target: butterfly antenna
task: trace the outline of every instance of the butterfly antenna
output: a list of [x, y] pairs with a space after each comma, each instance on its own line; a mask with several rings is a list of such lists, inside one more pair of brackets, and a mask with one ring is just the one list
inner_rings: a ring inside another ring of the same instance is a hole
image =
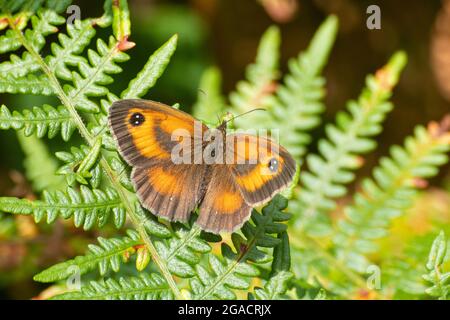
[[228, 123], [230, 121], [231, 121], [237, 118], [250, 113], [256, 111], [267, 111], [266, 109], [262, 108], [257, 108], [250, 110], [241, 114], [235, 116], [223, 122]]

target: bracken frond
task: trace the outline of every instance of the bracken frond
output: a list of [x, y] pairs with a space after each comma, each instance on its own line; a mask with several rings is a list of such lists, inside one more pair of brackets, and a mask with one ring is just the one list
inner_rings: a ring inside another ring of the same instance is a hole
[[65, 219], [73, 217], [75, 226], [82, 227], [87, 230], [93, 227], [96, 223], [100, 226], [105, 225], [111, 215], [113, 215], [114, 224], [119, 228], [125, 223], [125, 211], [116, 191], [110, 188], [105, 190], [91, 189], [82, 185], [79, 192], [75, 189], [68, 187], [66, 191], [44, 191], [42, 200], [31, 201], [26, 199], [20, 199], [12, 197], [0, 197], [0, 211], [16, 214], [29, 215], [33, 215], [37, 223], [46, 217], [46, 223], [52, 223], [60, 216]]
[[24, 135], [27, 136], [34, 134], [39, 138], [45, 137], [46, 133], [49, 138], [54, 138], [59, 131], [64, 141], [68, 141], [75, 129], [75, 125], [68, 111], [62, 106], [55, 108], [49, 105], [44, 105], [41, 107], [35, 107], [30, 110], [25, 109], [21, 112], [15, 111], [10, 111], [6, 106], [2, 105], [0, 109], [0, 129], [8, 129], [12, 128], [16, 130], [23, 130]]
[[83, 285], [80, 291], [75, 291], [55, 296], [51, 299], [58, 300], [83, 300], [87, 299], [92, 300], [139, 300], [174, 299], [169, 287], [162, 277], [154, 273], [150, 274], [141, 273], [139, 277], [121, 278], [118, 280], [111, 279], [96, 281], [91, 281], [88, 285]]

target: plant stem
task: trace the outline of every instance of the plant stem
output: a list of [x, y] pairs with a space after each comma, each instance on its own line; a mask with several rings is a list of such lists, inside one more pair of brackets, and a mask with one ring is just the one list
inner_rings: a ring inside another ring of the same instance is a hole
[[[146, 245], [153, 259], [168, 283], [176, 299], [182, 299], [182, 295], [171, 274], [166, 264], [163, 262], [139, 218], [134, 211], [133, 206], [128, 197], [127, 192], [120, 182], [116, 173], [111, 167], [102, 153], [100, 161], [101, 166], [107, 174], [112, 185], [116, 189], [130, 219]], [[29, 45], [22, 32], [18, 30], [11, 15], [7, 15], [8, 21], [11, 28], [17, 35], [20, 42], [33, 57], [39, 65], [48, 78], [57, 95], [63, 104], [68, 110], [82, 137], [92, 147], [95, 142], [95, 137], [91, 135], [77, 111], [74, 105], [64, 91], [55, 75], [39, 54]]]

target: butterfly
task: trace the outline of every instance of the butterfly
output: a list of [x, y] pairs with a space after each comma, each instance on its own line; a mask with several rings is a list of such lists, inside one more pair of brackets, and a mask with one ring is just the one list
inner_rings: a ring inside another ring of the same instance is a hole
[[211, 233], [232, 232], [238, 229], [249, 219], [252, 209], [266, 202], [288, 185], [294, 177], [296, 165], [294, 160], [287, 150], [268, 137], [245, 133], [227, 133], [226, 121], [222, 122], [217, 128], [209, 129], [205, 124], [184, 112], [158, 102], [139, 99], [126, 99], [114, 102], [109, 111], [109, 125], [121, 155], [132, 168], [131, 179], [141, 205], [157, 216], [173, 221], [187, 222], [192, 212], [198, 209], [199, 214], [196, 223], [204, 230]]

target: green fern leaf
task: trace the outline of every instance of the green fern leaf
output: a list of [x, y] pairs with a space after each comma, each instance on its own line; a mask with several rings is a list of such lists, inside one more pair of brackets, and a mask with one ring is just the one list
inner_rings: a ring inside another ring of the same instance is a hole
[[75, 126], [69, 113], [63, 106], [59, 106], [56, 110], [53, 106], [45, 105], [42, 107], [35, 107], [31, 110], [24, 110], [20, 113], [16, 111], [11, 112], [6, 106], [2, 105], [0, 111], [0, 129], [8, 129], [12, 128], [16, 130], [23, 129], [25, 136], [29, 136], [35, 133], [38, 138], [44, 137], [47, 132], [48, 137], [53, 138], [60, 130], [63, 140], [68, 141], [75, 129]]
[[[59, 16], [53, 11], [44, 9], [39, 11], [37, 16], [31, 16], [32, 28], [25, 31], [23, 35], [33, 49], [39, 52], [45, 43], [45, 36], [56, 32], [59, 30], [54, 26], [65, 23], [65, 19]], [[8, 30], [5, 34], [0, 37], [0, 53], [4, 53], [10, 51], [14, 51], [20, 48], [23, 44], [18, 40], [19, 35], [13, 30]], [[10, 24], [13, 23], [20, 33], [20, 26], [26, 27], [27, 16], [13, 17], [6, 16], [5, 19], [11, 20]], [[21, 22], [21, 25], [16, 25], [17, 21]]]
[[72, 73], [74, 87], [68, 85], [65, 89], [73, 105], [83, 111], [95, 113], [99, 111], [98, 107], [93, 101], [89, 100], [89, 96], [99, 96], [106, 95], [109, 91], [103, 86], [114, 82], [110, 75], [123, 71], [116, 63], [128, 60], [129, 56], [119, 50], [118, 45], [115, 39], [111, 37], [108, 45], [101, 39], [97, 39], [97, 51], [92, 50], [88, 50], [89, 63], [83, 62], [78, 64], [80, 73]]
[[342, 197], [347, 191], [344, 185], [354, 180], [355, 175], [352, 171], [360, 167], [362, 163], [358, 155], [373, 150], [376, 144], [372, 137], [382, 130], [381, 124], [387, 114], [393, 107], [388, 101], [393, 86], [397, 83], [399, 75], [406, 62], [406, 57], [404, 53], [396, 53], [384, 68], [377, 72], [376, 76], [369, 76], [367, 80], [367, 87], [362, 93], [357, 102], [349, 102], [348, 107], [348, 112], [339, 112], [336, 118], [336, 125], [327, 125], [326, 130], [327, 139], [319, 140], [319, 155], [312, 154], [307, 157], [309, 172], [303, 172], [300, 178], [301, 182], [301, 190], [298, 194], [299, 199], [294, 211], [301, 213], [302, 217], [296, 220], [296, 224], [311, 234], [322, 234], [328, 230], [328, 221], [323, 221], [326, 213], [335, 208], [335, 198]]
[[92, 281], [87, 285], [82, 286], [81, 291], [75, 291], [56, 296], [51, 299], [58, 300], [82, 300], [86, 299], [93, 300], [131, 300], [139, 300], [174, 299], [169, 287], [162, 277], [154, 273], [152, 274], [142, 274], [138, 277], [125, 278], [121, 278], [117, 281], [113, 279], [108, 279], [105, 281]]
[[0, 73], [2, 78], [19, 78], [24, 76], [29, 73], [39, 70], [40, 66], [35, 62], [33, 57], [27, 52], [24, 52], [21, 58], [19, 56], [12, 54], [10, 57], [10, 61], [7, 61], [0, 64]]
[[287, 148], [296, 159], [300, 159], [306, 151], [306, 146], [310, 141], [310, 135], [306, 132], [320, 124], [320, 115], [325, 109], [324, 104], [320, 101], [323, 99], [325, 90], [325, 80], [320, 76], [328, 57], [337, 34], [338, 22], [336, 16], [330, 16], [322, 24], [316, 32], [308, 48], [296, 58], [289, 61], [289, 73], [283, 78], [283, 84], [278, 87], [276, 91], [276, 97], [270, 102], [271, 128], [275, 128], [280, 130], [280, 143]]
[[162, 46], [152, 54], [142, 70], [138, 74], [135, 79], [131, 80], [128, 87], [120, 96], [124, 99], [136, 98], [144, 96], [148, 90], [153, 87], [166, 68], [172, 56], [176, 49], [178, 37], [174, 35]]
[[271, 274], [273, 275], [277, 273], [290, 270], [291, 264], [289, 237], [287, 232], [283, 232], [278, 234], [278, 238], [280, 242], [273, 250], [273, 259], [271, 267]]
[[66, 192], [58, 191], [44, 191], [42, 200], [33, 201], [11, 197], [0, 197], [0, 211], [16, 214], [28, 215], [33, 214], [36, 222], [40, 221], [46, 216], [47, 223], [52, 223], [60, 216], [67, 219], [73, 216], [75, 226], [79, 227], [83, 226], [85, 230], [92, 228], [96, 222], [100, 226], [105, 225], [110, 215], [113, 215], [114, 223], [118, 229], [125, 223], [125, 212], [117, 192], [113, 189], [107, 189], [104, 191], [96, 189], [92, 190], [82, 185], [79, 191], [69, 187]]
[[101, 139], [98, 139], [93, 148], [88, 147], [82, 144], [79, 148], [75, 147], [71, 148], [70, 152], [57, 152], [56, 157], [65, 163], [65, 164], [56, 171], [57, 174], [66, 176], [67, 185], [73, 186], [76, 181], [83, 184], [88, 184], [88, 181], [94, 188], [98, 187], [102, 176], [102, 171], [98, 162], [97, 161], [101, 148]]
[[42, 11], [38, 11], [38, 16], [31, 17], [32, 29], [25, 30], [24, 36], [27, 41], [35, 51], [39, 52], [45, 44], [45, 36], [49, 35], [58, 31], [57, 25], [63, 24], [67, 21], [52, 10], [44, 10]]
[[96, 268], [99, 269], [100, 275], [104, 276], [108, 271], [113, 270], [115, 273], [119, 271], [121, 263], [128, 261], [130, 254], [135, 253], [135, 247], [143, 244], [137, 232], [129, 229], [126, 237], [107, 239], [99, 237], [98, 239], [99, 245], [89, 245], [89, 250], [87, 254], [83, 256], [79, 256], [55, 265], [35, 275], [33, 279], [40, 282], [52, 282], [65, 279], [69, 277], [73, 274], [72, 270], [76, 267], [78, 274], [82, 275]]
[[93, 26], [93, 21], [89, 19], [81, 21], [77, 20], [72, 24], [67, 24], [67, 35], [62, 33], [58, 35], [59, 44], [53, 42], [51, 48], [53, 55], [46, 57], [46, 61], [49, 66], [51, 71], [55, 73], [60, 78], [66, 80], [72, 80], [72, 73], [67, 66], [76, 66], [82, 63], [87, 63], [85, 58], [79, 55], [90, 42], [95, 34], [95, 30]]
[[[32, 30], [27, 30], [25, 35], [27, 40], [31, 39], [30, 43], [37, 52], [41, 50], [45, 43], [45, 36], [54, 33], [58, 30], [54, 25], [62, 24], [66, 21], [57, 15], [53, 10], [46, 10], [40, 11], [38, 17], [32, 17], [33, 14], [39, 6], [39, 1], [27, 1], [27, 8], [23, 8], [24, 11], [19, 13], [18, 16], [12, 17], [16, 28], [20, 30], [27, 25], [27, 21], [30, 16], [32, 19]], [[24, 52], [21, 58], [16, 55], [12, 54], [9, 61], [4, 62], [0, 64], [1, 77], [13, 76], [14, 77], [21, 77], [27, 74], [38, 70], [39, 66], [29, 52]], [[0, 36], [0, 48], [6, 48], [3, 50], [11, 51], [19, 49], [21, 45], [21, 42], [17, 40], [18, 34], [9, 29], [4, 38]], [[16, 42], [10, 47], [10, 50], [7, 49], [9, 40]], [[9, 17], [6, 14], [4, 18], [7, 22]], [[2, 46], [2, 40], [5, 41]], [[16, 24], [20, 21], [18, 25]]]
[[293, 275], [291, 272], [281, 272], [270, 278], [270, 280], [265, 284], [264, 288], [255, 288], [253, 294], [249, 294], [249, 299], [262, 300], [275, 300], [282, 299], [282, 295], [287, 291], [288, 282], [292, 279]]
[[197, 228], [193, 228], [190, 232], [183, 228], [179, 228], [174, 235], [167, 240], [163, 241], [155, 241], [155, 245], [160, 255], [167, 263], [169, 271], [178, 276], [184, 278], [188, 278], [196, 275], [194, 266], [200, 262], [200, 255], [207, 253], [212, 249], [207, 243], [207, 242], [199, 238], [200, 230]]
[[54, 95], [54, 90], [49, 84], [47, 80], [44, 76], [37, 76], [33, 74], [29, 74], [23, 77], [15, 77], [10, 75], [0, 76], [0, 93], [20, 93], [24, 94], [47, 95]]
[[[280, 32], [276, 26], [272, 26], [262, 36], [258, 49], [255, 63], [248, 66], [246, 70], [246, 76], [247, 80], [238, 82], [236, 90], [229, 95], [231, 105], [234, 112], [240, 114], [255, 108], [266, 108], [271, 95], [275, 89], [275, 82], [279, 76], [278, 64], [279, 60]], [[264, 128], [268, 120], [267, 114], [263, 112], [258, 112], [247, 115], [246, 121], [240, 119], [236, 119], [236, 126], [240, 128], [249, 129], [255, 129], [255, 125], [259, 128]]]
[[56, 190], [62, 187], [63, 181], [60, 177], [56, 176], [55, 172], [57, 168], [57, 162], [49, 153], [44, 143], [34, 136], [26, 137], [20, 132], [18, 132], [17, 136], [22, 149], [25, 154], [24, 165], [27, 178], [32, 184], [34, 190], [40, 192], [44, 190]]
[[436, 123], [432, 123], [427, 129], [420, 126], [416, 128], [414, 136], [407, 138], [403, 147], [395, 146], [391, 148], [390, 157], [385, 157], [380, 160], [380, 165], [373, 170], [373, 179], [365, 179], [362, 183], [362, 191], [355, 194], [354, 204], [344, 208], [345, 217], [338, 222], [338, 231], [334, 238], [334, 242], [337, 248], [337, 257], [345, 264], [359, 272], [365, 272], [368, 264], [366, 255], [374, 251], [377, 247], [374, 240], [386, 235], [386, 229], [392, 219], [400, 215], [411, 206], [423, 179], [434, 176], [437, 172], [437, 168], [448, 161], [447, 153], [450, 149], [450, 134], [444, 125], [440, 126]]
[[447, 252], [447, 240], [443, 231], [441, 231], [434, 241], [430, 251], [428, 260], [426, 264], [426, 268], [430, 272], [422, 276], [424, 279], [432, 285], [424, 291], [432, 297], [436, 297], [440, 300], [445, 300], [450, 298], [450, 272], [441, 272], [442, 266], [446, 261], [445, 260]]

